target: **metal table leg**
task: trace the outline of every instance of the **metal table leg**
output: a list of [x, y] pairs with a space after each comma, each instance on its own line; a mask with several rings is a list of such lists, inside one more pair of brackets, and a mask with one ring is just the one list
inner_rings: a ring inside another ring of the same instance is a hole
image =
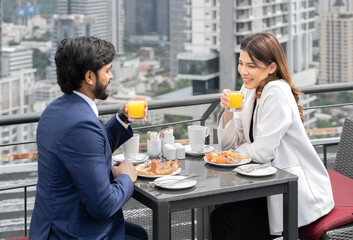
[[160, 240], [164, 240], [171, 239], [170, 218], [169, 208], [169, 204], [167, 203], [160, 203], [162, 204], [158, 204], [157, 208], [153, 208], [153, 239]]
[[284, 231], [283, 233], [284, 239], [293, 240], [298, 240], [298, 186], [297, 182], [289, 182], [287, 186], [288, 186], [288, 192], [283, 195], [283, 209]]

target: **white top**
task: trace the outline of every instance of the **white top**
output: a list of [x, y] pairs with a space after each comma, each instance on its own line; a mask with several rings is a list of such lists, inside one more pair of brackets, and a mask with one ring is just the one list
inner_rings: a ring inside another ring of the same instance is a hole
[[[98, 110], [96, 104], [95, 105], [94, 101], [84, 94], [81, 93], [77, 91], [72, 91], [76, 94], [84, 99], [89, 105], [90, 106], [97, 117], [98, 119]], [[118, 112], [116, 115], [116, 119], [120, 122], [120, 124], [126, 128], [130, 125], [128, 124], [127, 124], [121, 120], [118, 116]]]
[[[254, 112], [253, 127], [253, 133], [254, 141], [252, 144], [249, 138], [249, 131], [253, 107], [255, 89], [251, 90], [242, 87], [241, 91], [244, 96], [244, 105], [242, 111], [234, 113], [234, 117], [223, 129], [223, 115], [221, 119], [218, 130], [218, 137], [222, 149], [227, 149], [238, 146], [237, 150], [250, 156], [255, 162], [264, 163], [268, 162], [273, 159], [273, 165], [298, 176], [298, 225], [303, 226], [308, 224], [327, 214], [333, 208], [334, 204], [330, 180], [327, 172], [321, 160], [317, 154], [306, 134], [303, 124], [301, 121], [299, 111], [290, 87], [284, 80], [276, 80], [268, 83], [263, 89], [261, 98], [257, 99], [257, 104]], [[282, 207], [283, 199], [282, 195], [268, 196], [268, 204], [269, 222], [271, 234], [278, 235], [283, 231], [283, 211]]]

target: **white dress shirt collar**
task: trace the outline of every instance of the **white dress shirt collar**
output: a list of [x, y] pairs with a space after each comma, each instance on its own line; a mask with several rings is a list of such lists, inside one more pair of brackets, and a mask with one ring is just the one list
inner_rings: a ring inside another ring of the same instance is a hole
[[84, 94], [81, 93], [77, 91], [72, 91], [76, 94], [84, 99], [89, 105], [90, 106], [97, 117], [98, 119], [98, 110], [96, 104], [95, 105], [94, 101]]

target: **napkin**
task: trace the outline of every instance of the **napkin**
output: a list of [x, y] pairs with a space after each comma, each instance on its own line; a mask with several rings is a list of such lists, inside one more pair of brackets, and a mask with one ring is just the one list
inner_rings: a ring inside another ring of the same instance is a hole
[[164, 129], [160, 131], [160, 134], [161, 138], [166, 138], [170, 139], [173, 138], [174, 130], [173, 128], [166, 128], [168, 129]]
[[148, 131], [147, 136], [149, 141], [150, 140], [159, 140], [160, 138], [160, 133]]

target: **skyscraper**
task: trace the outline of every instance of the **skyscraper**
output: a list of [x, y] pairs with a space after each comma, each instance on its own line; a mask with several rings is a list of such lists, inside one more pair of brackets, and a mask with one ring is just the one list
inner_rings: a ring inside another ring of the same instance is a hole
[[333, 12], [320, 15], [321, 32], [320, 41], [320, 70], [319, 83], [325, 84], [326, 83], [332, 83], [351, 82], [353, 78], [353, 41], [352, 37], [353, 33], [353, 12], [346, 12], [346, 6], [341, 2], [337, 0], [333, 6]]
[[[224, 0], [226, 1], [214, 0], [207, 1], [199, 0], [186, 1], [187, 19], [186, 31], [188, 40], [185, 45], [186, 51], [195, 53], [195, 54], [216, 52], [219, 54], [220, 82], [220, 88], [235, 88], [235, 67], [240, 51], [240, 43], [247, 36], [257, 32], [265, 31], [271, 33], [276, 36], [281, 43], [287, 57], [289, 68], [292, 72], [298, 72], [309, 67], [312, 60], [312, 33], [314, 30], [314, 25], [315, 7], [313, 1], [287, 0], [289, 1], [237, 0]], [[190, 75], [190, 80], [194, 77]], [[204, 82], [205, 87], [208, 83]]]
[[[334, 5], [336, 2], [336, 0], [319, 0], [318, 9], [318, 11], [320, 14], [325, 13], [332, 13], [333, 11]], [[348, 12], [352, 12], [353, 10], [353, 0], [343, 0], [338, 3], [339, 4], [344, 4], [344, 9]]]
[[81, 14], [93, 17], [94, 20], [90, 34], [91, 35], [110, 41], [111, 39], [111, 24], [109, 10], [109, 4], [108, 0], [57, 0], [57, 11], [58, 15], [71, 14]]
[[111, 29], [112, 33], [111, 37], [111, 41], [115, 47], [116, 51], [118, 55], [122, 55], [124, 51], [124, 45], [123, 47], [124, 41], [124, 11], [123, 0], [112, 0], [110, 1], [111, 7], [110, 5], [111, 13], [111, 24], [112, 28]]
[[[0, 61], [2, 61], [2, 19], [3, 15], [2, 10], [2, 0], [0, 0]], [[0, 63], [0, 78], [2, 75], [2, 67]]]
[[177, 76], [178, 72], [178, 64], [177, 55], [180, 53], [185, 52], [185, 47], [184, 45], [187, 39], [186, 36], [186, 10], [183, 2], [179, 0], [170, 0], [170, 68], [171, 76], [173, 77]]
[[125, 22], [125, 33], [126, 37], [130, 37], [132, 35], [145, 35], [158, 34], [158, 36], [169, 39], [169, 16], [170, 18], [169, 9], [169, 0], [128, 0], [124, 2], [124, 6], [126, 15]]
[[94, 18], [91, 16], [87, 16], [80, 14], [73, 14], [69, 15], [53, 15], [53, 26], [52, 45], [51, 56], [50, 60], [51, 64], [51, 74], [50, 80], [56, 80], [56, 68], [54, 58], [56, 50], [58, 45], [61, 40], [68, 37], [72, 38], [80, 36], [85, 36], [92, 35], [92, 26], [94, 22]]

